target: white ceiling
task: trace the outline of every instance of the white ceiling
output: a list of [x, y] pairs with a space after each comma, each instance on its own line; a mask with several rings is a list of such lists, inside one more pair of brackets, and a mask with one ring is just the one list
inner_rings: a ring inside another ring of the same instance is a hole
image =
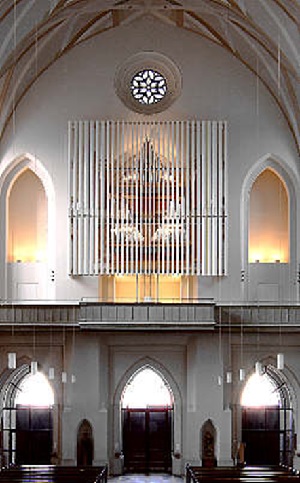
[[145, 15], [152, 15], [162, 21], [206, 38], [223, 47], [256, 74], [269, 90], [280, 107], [288, 123], [300, 153], [300, 28], [300, 0], [1, 0], [0, 5], [0, 137], [18, 104], [32, 84], [47, 68], [68, 51], [88, 39]]

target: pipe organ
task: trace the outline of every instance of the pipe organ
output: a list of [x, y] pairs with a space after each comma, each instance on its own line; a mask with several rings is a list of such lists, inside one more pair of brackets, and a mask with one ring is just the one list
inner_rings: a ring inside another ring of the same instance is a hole
[[227, 271], [227, 127], [224, 121], [194, 121], [145, 122], [105, 121], [69, 121], [68, 140], [68, 153], [69, 175], [68, 181], [69, 203], [69, 275], [128, 275], [133, 274], [194, 275], [223, 276]]

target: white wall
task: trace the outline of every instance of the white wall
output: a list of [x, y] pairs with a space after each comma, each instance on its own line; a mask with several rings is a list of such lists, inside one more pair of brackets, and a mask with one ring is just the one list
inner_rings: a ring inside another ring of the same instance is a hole
[[[295, 145], [284, 119], [264, 86], [260, 84], [258, 89], [255, 77], [237, 60], [221, 48], [195, 35], [158, 22], [150, 17], [112, 30], [75, 48], [49, 68], [27, 94], [17, 110], [15, 118], [15, 134], [8, 128], [1, 147], [1, 170], [17, 156], [27, 152], [37, 157], [44, 165], [53, 180], [56, 198], [56, 298], [61, 299], [78, 299], [82, 297], [96, 297], [98, 292], [97, 278], [70, 279], [67, 274], [67, 207], [67, 121], [74, 119], [144, 119], [142, 115], [131, 112], [124, 106], [114, 91], [114, 77], [116, 70], [130, 55], [145, 50], [154, 50], [169, 56], [178, 66], [182, 74], [182, 92], [180, 97], [167, 111], [153, 116], [153, 119], [228, 119], [229, 135], [228, 153], [229, 157], [229, 275], [220, 282], [204, 278], [200, 281], [199, 296], [223, 299], [238, 300], [241, 295], [240, 273], [241, 267], [240, 226], [240, 204], [242, 184], [245, 177], [257, 160], [270, 153], [287, 165], [294, 177], [295, 189], [297, 193], [299, 173]], [[294, 276], [295, 270], [291, 270], [290, 278]]]

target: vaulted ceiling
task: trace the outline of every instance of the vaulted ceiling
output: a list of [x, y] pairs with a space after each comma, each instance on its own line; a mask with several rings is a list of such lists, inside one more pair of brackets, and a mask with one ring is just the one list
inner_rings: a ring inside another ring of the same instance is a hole
[[30, 87], [41, 74], [59, 58], [79, 44], [110, 29], [114, 29], [145, 15], [150, 15], [162, 21], [206, 38], [225, 49], [256, 74], [269, 90], [282, 110], [300, 152], [300, 5], [300, 0], [1, 0], [0, 5], [0, 137], [18, 104]]

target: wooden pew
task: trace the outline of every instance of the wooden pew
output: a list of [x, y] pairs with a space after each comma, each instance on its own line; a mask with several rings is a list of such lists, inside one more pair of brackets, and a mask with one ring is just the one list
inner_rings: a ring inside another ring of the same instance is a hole
[[50, 483], [107, 483], [107, 477], [108, 471], [107, 466], [98, 467], [89, 466], [85, 467], [41, 465], [31, 466], [22, 465], [17, 467], [12, 467], [4, 469], [0, 472], [0, 483], [43, 483], [41, 482]]
[[227, 482], [264, 483], [284, 483], [299, 482], [300, 478], [298, 472], [288, 471], [282, 468], [264, 467], [245, 467], [241, 468], [235, 467], [220, 467], [206, 468], [198, 466], [186, 465], [186, 483], [210, 483]]

